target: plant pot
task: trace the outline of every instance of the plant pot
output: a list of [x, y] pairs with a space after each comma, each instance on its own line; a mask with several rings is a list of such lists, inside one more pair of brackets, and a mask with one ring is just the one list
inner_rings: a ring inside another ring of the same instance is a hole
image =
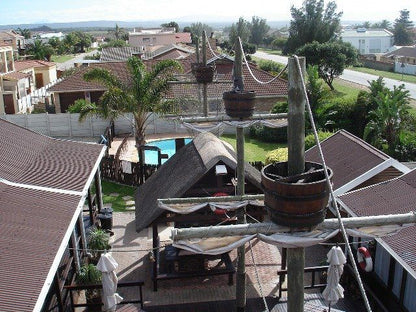
[[251, 117], [253, 114], [255, 103], [255, 95], [256, 95], [254, 91], [244, 91], [240, 92], [234, 91], [223, 92], [223, 97], [225, 109], [227, 115], [233, 118], [239, 118], [241, 119]]
[[[261, 172], [261, 179], [265, 197], [265, 205], [269, 213], [271, 219], [274, 223], [292, 228], [309, 228], [321, 223], [324, 219], [326, 214], [329, 195], [329, 191], [322, 165], [317, 163], [309, 162], [305, 162], [305, 174], [288, 177], [288, 162], [278, 162], [264, 167]], [[331, 169], [327, 168], [329, 177], [331, 181], [333, 173]]]
[[192, 72], [194, 75], [198, 83], [209, 83], [213, 81], [214, 71], [215, 71], [215, 67], [211, 65], [206, 65], [206, 66], [200, 63], [194, 63], [190, 66], [192, 66]]

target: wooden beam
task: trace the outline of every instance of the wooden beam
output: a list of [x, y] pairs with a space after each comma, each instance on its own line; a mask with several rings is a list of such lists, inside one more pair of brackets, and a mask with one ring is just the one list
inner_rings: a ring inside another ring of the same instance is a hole
[[[225, 115], [221, 116], [217, 116], [199, 117], [189, 117], [181, 118], [180, 121], [187, 122], [187, 123], [204, 122], [214, 122], [231, 121], [235, 121], [235, 119]], [[282, 119], [286, 119], [288, 115], [287, 113], [281, 113], [277, 114], [255, 114], [251, 117], [247, 118], [245, 118], [245, 121], [256, 120], [265, 120]], [[179, 118], [172, 118], [176, 120]]]

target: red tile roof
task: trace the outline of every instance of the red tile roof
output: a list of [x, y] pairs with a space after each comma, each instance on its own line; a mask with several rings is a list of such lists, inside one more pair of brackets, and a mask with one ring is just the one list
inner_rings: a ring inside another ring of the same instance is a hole
[[32, 68], [43, 67], [51, 67], [56, 65], [55, 63], [41, 60], [25, 60], [23, 61], [16, 61], [14, 62], [16, 71], [19, 71]]
[[4, 79], [9, 80], [17, 81], [26, 78], [31, 77], [31, 74], [27, 73], [23, 73], [16, 71], [12, 72], [11, 72], [4, 75]]
[[[416, 196], [416, 169], [400, 177], [380, 184], [375, 185], [356, 191], [345, 194], [339, 197], [343, 204], [354, 214], [358, 216], [366, 216], [388, 214], [394, 214], [407, 213], [415, 210]], [[383, 239], [395, 253], [400, 256], [416, 273], [416, 226], [402, 230], [398, 233], [392, 236], [387, 237]]]
[[[333, 182], [334, 190], [335, 190], [363, 174], [378, 165], [391, 158], [387, 154], [383, 153], [364, 141], [344, 130], [340, 130], [329, 138], [320, 143], [322, 148], [327, 165], [334, 171]], [[319, 156], [318, 148], [316, 146], [305, 152], [305, 160], [321, 163], [322, 162]]]
[[52, 283], [55, 272], [69, 240], [74, 223], [82, 209], [85, 199], [86, 187], [90, 182], [101, 159], [105, 147], [101, 145], [57, 140], [41, 135], [0, 119], [0, 191], [0, 251], [0, 311], [33, 311], [36, 304], [42, 305], [48, 289]]

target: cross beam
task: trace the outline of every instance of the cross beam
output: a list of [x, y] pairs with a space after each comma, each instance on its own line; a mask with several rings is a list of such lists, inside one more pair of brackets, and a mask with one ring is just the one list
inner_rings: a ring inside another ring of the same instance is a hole
[[[208, 232], [210, 237], [238, 236], [258, 234], [291, 233], [295, 233], [290, 228], [278, 225], [271, 222], [266, 222], [262, 223], [229, 225], [225, 226], [215, 226], [191, 228], [176, 228], [172, 230], [172, 239], [175, 241], [185, 239], [206, 238]], [[410, 212], [405, 214], [384, 215], [374, 216], [360, 217], [342, 218], [345, 228], [356, 228], [370, 226], [396, 225], [416, 223], [416, 212]], [[326, 219], [315, 227], [315, 229], [322, 230], [332, 230], [339, 229], [339, 223], [337, 218], [333, 218], [331, 219]]]

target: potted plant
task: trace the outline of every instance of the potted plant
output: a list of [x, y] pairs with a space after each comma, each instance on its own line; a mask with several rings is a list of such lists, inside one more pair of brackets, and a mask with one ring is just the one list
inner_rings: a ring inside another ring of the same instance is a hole
[[109, 233], [102, 229], [95, 228], [90, 231], [88, 239], [88, 248], [90, 252], [90, 260], [93, 264], [97, 264], [101, 254], [110, 249], [111, 247], [109, 243], [110, 235]]
[[[84, 264], [81, 268], [77, 274], [75, 280], [77, 285], [90, 285], [97, 284], [101, 283], [102, 274], [96, 267], [96, 266], [90, 263], [91, 264]], [[94, 306], [89, 306], [87, 311], [101, 311], [101, 305], [102, 301], [101, 296], [101, 289], [85, 289], [86, 304], [94, 304]]]

